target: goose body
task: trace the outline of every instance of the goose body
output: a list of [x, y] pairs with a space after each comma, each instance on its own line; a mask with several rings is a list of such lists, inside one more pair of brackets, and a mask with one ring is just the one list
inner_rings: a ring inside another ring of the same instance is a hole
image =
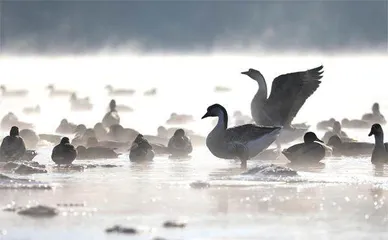
[[351, 157], [366, 156], [370, 156], [373, 150], [375, 144], [363, 142], [343, 142], [338, 135], [333, 135], [329, 140], [327, 144], [329, 146], [333, 148], [333, 156], [346, 156]]
[[61, 140], [60, 144], [59, 144], [53, 148], [51, 157], [53, 161], [57, 164], [70, 164], [75, 160], [77, 156], [77, 152], [74, 146], [70, 144], [69, 138], [65, 137], [64, 136]]
[[49, 90], [49, 96], [52, 97], [66, 97], [71, 96], [74, 92], [69, 90], [59, 89], [55, 89], [54, 85], [50, 84], [45, 88]]
[[[254, 120], [258, 125], [273, 126], [282, 126], [284, 131], [294, 131], [295, 128], [292, 127], [291, 123], [305, 102], [318, 88], [321, 82], [323, 65], [306, 71], [289, 73], [281, 75], [275, 78], [272, 83], [271, 92], [267, 99], [267, 84], [262, 74], [258, 70], [252, 69], [241, 73], [248, 76], [257, 82], [259, 86], [258, 90], [251, 102], [251, 113]], [[298, 137], [303, 136], [305, 131], [300, 131]]]
[[202, 118], [211, 117], [218, 117], [218, 123], [208, 135], [206, 139], [206, 145], [213, 155], [219, 158], [228, 159], [239, 159], [244, 161], [250, 159], [269, 147], [276, 139], [282, 127], [262, 127], [251, 124], [247, 124], [230, 128], [227, 128], [228, 120], [227, 110], [219, 104], [215, 104], [208, 107], [207, 112]]
[[184, 130], [182, 129], [178, 129], [170, 139], [168, 143], [168, 150], [171, 155], [171, 157], [185, 157], [189, 155], [193, 150], [193, 149], [190, 138], [186, 136]]
[[377, 123], [372, 125], [371, 130], [368, 136], [370, 136], [374, 135], [375, 139], [375, 144], [372, 152], [371, 161], [374, 164], [378, 164], [387, 163], [388, 161], [388, 149], [387, 144], [384, 144], [384, 133], [382, 128], [380, 124]]
[[356, 129], [361, 129], [370, 128], [370, 124], [371, 125], [368, 121], [363, 120], [355, 119], [350, 120], [346, 118], [344, 118], [343, 120], [342, 118], [341, 124], [343, 128]]
[[381, 114], [380, 110], [379, 105], [378, 103], [374, 103], [372, 106], [372, 113], [369, 113], [365, 114], [362, 116], [362, 120], [366, 121], [372, 124], [375, 123], [384, 124], [382, 125], [386, 124], [386, 122], [385, 117]]
[[77, 159], [80, 160], [85, 160], [104, 159], [113, 159], [118, 158], [118, 154], [113, 150], [109, 148], [96, 146], [87, 148], [83, 146], [78, 146], [76, 149], [78, 154], [77, 155]]
[[130, 151], [129, 156], [130, 161], [133, 162], [152, 161], [155, 155], [155, 153], [152, 148], [152, 147], [148, 142], [143, 136], [142, 134], [138, 134], [138, 135], [132, 144]]
[[312, 132], [307, 132], [304, 136], [304, 143], [297, 144], [290, 147], [282, 152], [286, 157], [286, 158], [292, 162], [307, 163], [316, 163], [320, 161], [324, 158], [326, 153], [326, 148], [320, 143], [324, 143]]
[[108, 90], [108, 95], [111, 96], [130, 96], [134, 94], [135, 92], [135, 90], [131, 89], [114, 89], [113, 86], [109, 85], [108, 85], [104, 88]]
[[24, 97], [28, 95], [28, 91], [26, 90], [13, 90], [9, 91], [5, 86], [6, 85], [1, 85], [0, 88], [3, 97]]

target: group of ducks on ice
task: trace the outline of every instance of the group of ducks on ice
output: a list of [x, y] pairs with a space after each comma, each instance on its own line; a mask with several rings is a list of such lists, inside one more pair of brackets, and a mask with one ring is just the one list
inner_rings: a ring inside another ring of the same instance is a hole
[[[267, 85], [263, 76], [258, 70], [250, 69], [242, 73], [257, 82], [259, 87], [251, 103], [251, 114], [255, 124], [243, 124], [228, 128], [228, 114], [226, 109], [219, 104], [214, 104], [208, 107], [202, 118], [215, 117], [219, 119], [204, 141], [207, 147], [213, 155], [219, 158], [240, 160], [242, 167], [246, 168], [247, 160], [260, 156], [275, 142], [277, 154], [283, 153], [286, 158], [293, 163], [317, 163], [330, 154], [337, 156], [371, 155], [372, 164], [386, 163], [388, 159], [387, 147], [384, 141], [381, 124], [386, 124], [385, 118], [380, 112], [378, 102], [373, 105], [372, 112], [363, 116], [361, 120], [342, 120], [342, 124], [350, 128], [370, 128], [369, 136], [374, 135], [375, 144], [358, 142], [348, 137], [341, 129], [341, 123], [333, 119], [318, 123], [317, 129], [326, 129], [332, 126], [332, 131], [327, 132], [321, 141], [314, 132], [308, 132], [308, 126], [298, 125], [293, 125], [292, 121], [308, 98], [317, 90], [321, 82], [323, 65], [306, 71], [289, 73], [278, 76], [273, 81], [271, 91], [268, 97]], [[129, 159], [136, 162], [153, 160], [155, 154], [167, 154], [175, 158], [186, 158], [193, 151], [192, 136], [188, 136], [187, 131], [181, 128], [175, 129], [167, 141], [162, 141], [169, 135], [165, 133], [163, 137], [143, 135], [135, 130], [121, 127], [115, 99], [110, 104], [110, 109], [101, 122], [96, 124], [93, 129], [88, 129], [83, 125], [74, 125], [63, 119], [56, 133], [67, 134], [76, 134], [71, 143], [69, 138], [56, 135], [40, 134], [39, 138], [53, 143], [60, 142], [53, 148], [51, 158], [57, 164], [70, 164], [76, 159], [108, 158], [117, 157], [116, 149], [130, 147], [129, 152]], [[4, 138], [0, 148], [0, 156], [2, 162], [20, 160], [26, 155], [25, 141], [35, 134], [32, 130], [23, 136], [16, 125], [11, 127], [10, 135]], [[304, 141], [281, 151], [281, 144], [293, 141], [303, 136]], [[158, 131], [169, 132], [166, 128], [160, 127]]]

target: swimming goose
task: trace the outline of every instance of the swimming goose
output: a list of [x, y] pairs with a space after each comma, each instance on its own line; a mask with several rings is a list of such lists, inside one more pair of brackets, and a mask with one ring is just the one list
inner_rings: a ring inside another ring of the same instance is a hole
[[[305, 102], [318, 88], [321, 82], [323, 65], [306, 71], [289, 73], [281, 75], [275, 78], [272, 83], [271, 92], [267, 99], [267, 85], [263, 76], [259, 71], [252, 68], [241, 73], [248, 76], [257, 82], [260, 87], [251, 102], [251, 114], [256, 124], [268, 126], [282, 126], [283, 128], [282, 132], [289, 131], [294, 132], [295, 128], [290, 124]], [[303, 135], [304, 131], [300, 131], [294, 135], [295, 139]], [[279, 135], [278, 144], [282, 137]]]
[[356, 119], [349, 120], [348, 118], [344, 118], [343, 120], [342, 118], [341, 124], [343, 128], [356, 129], [370, 128], [370, 124], [371, 125], [368, 121]]
[[130, 151], [129, 156], [130, 161], [134, 162], [139, 161], [152, 161], [154, 157], [155, 154], [153, 150], [151, 145], [148, 142], [143, 136], [142, 134], [138, 134], [138, 135], [132, 144]]
[[52, 97], [58, 97], [63, 96], [67, 97], [73, 94], [74, 93], [73, 91], [65, 90], [61, 90], [55, 89], [54, 85], [52, 84], [50, 84], [45, 88], [49, 90], [49, 96]]
[[257, 155], [261, 152], [269, 147], [276, 139], [282, 127], [264, 127], [251, 124], [247, 124], [229, 128], [227, 128], [228, 122], [228, 115], [226, 109], [219, 104], [213, 104], [207, 108], [207, 113], [201, 118], [203, 119], [209, 117], [218, 117], [218, 123], [208, 135], [206, 139], [206, 145], [212, 154], [218, 158], [231, 159], [240, 159], [242, 163], [242, 167], [246, 168], [246, 161], [251, 158]]
[[193, 148], [189, 137], [187, 137], [184, 130], [182, 129], [178, 129], [170, 139], [168, 143], [168, 150], [171, 155], [171, 157], [183, 157], [187, 156], [192, 152]]
[[287, 149], [283, 150], [282, 152], [287, 158], [289, 160], [292, 162], [316, 163], [317, 163], [325, 157], [326, 152], [326, 148], [322, 145], [323, 141], [317, 138], [316, 134], [312, 132], [307, 132], [304, 136], [304, 143], [300, 143], [292, 146]]
[[348, 142], [353, 141], [352, 139], [348, 137], [348, 136], [341, 128], [341, 124], [337, 121], [335, 121], [332, 127], [332, 131], [327, 131], [324, 135], [322, 139], [323, 141], [327, 143], [332, 136], [336, 135], [341, 138], [342, 141]]
[[362, 120], [367, 121], [371, 123], [375, 123], [384, 124], [382, 125], [386, 124], [386, 122], [385, 118], [380, 112], [379, 104], [378, 103], [374, 103], [372, 107], [372, 113], [365, 114], [362, 116]]
[[120, 124], [120, 117], [116, 109], [116, 102], [113, 98], [110, 102], [109, 107], [110, 108], [109, 112], [106, 113], [103, 118], [102, 121], [103, 126], [107, 128], [112, 127], [110, 126]]
[[77, 125], [73, 123], [67, 121], [69, 120], [65, 119], [62, 119], [59, 126], [56, 128], [55, 132], [61, 134], [72, 134], [76, 131]]
[[53, 148], [51, 157], [53, 161], [57, 164], [70, 164], [75, 160], [77, 156], [77, 152], [73, 145], [70, 144], [69, 138], [65, 137], [64, 136], [61, 140], [60, 144], [59, 144]]
[[325, 120], [318, 122], [316, 126], [317, 130], [326, 130], [331, 127], [332, 127], [335, 121], [336, 121], [335, 118], [330, 118], [329, 120]]
[[19, 128], [15, 126], [13, 126], [10, 131], [10, 132], [9, 136], [6, 136], [3, 140], [0, 147], [0, 161], [4, 162], [9, 161], [16, 161], [21, 159], [24, 155], [26, 151], [26, 149], [25, 144], [23, 140], [19, 135]]
[[106, 85], [105, 88], [108, 92], [108, 95], [111, 96], [130, 96], [134, 94], [135, 92], [135, 90], [131, 89], [114, 89], [112, 85]]
[[42, 111], [41, 110], [39, 105], [34, 106], [36, 107], [27, 107], [23, 108], [22, 112], [27, 115], [34, 114], [38, 114]]
[[2, 96], [5, 97], [24, 97], [28, 95], [28, 91], [26, 90], [16, 90], [8, 91], [6, 87], [4, 86], [6, 85], [0, 85], [0, 89], [2, 93]]
[[371, 155], [372, 152], [375, 144], [363, 142], [344, 142], [336, 135], [335, 135], [331, 137], [330, 138], [327, 144], [327, 145], [332, 147], [333, 149], [333, 156], [346, 156], [353, 157]]
[[88, 111], [93, 109], [93, 105], [90, 102], [90, 101], [89, 97], [82, 98], [78, 98], [76, 94], [74, 93], [73, 93], [70, 98], [70, 102], [71, 110], [74, 111]]
[[372, 152], [371, 161], [373, 164], [377, 164], [386, 163], [388, 160], [388, 144], [384, 144], [384, 133], [382, 128], [380, 124], [377, 123], [372, 125], [370, 132], [367, 136], [370, 136], [374, 135], [375, 139], [375, 144]]

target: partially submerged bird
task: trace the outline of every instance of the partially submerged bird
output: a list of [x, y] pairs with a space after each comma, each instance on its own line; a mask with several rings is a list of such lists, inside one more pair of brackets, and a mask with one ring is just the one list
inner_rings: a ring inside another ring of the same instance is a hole
[[3, 140], [0, 147], [0, 161], [4, 162], [11, 161], [17, 161], [21, 159], [24, 155], [26, 151], [26, 149], [25, 144], [23, 140], [19, 135], [19, 128], [15, 126], [13, 126], [10, 131], [10, 132], [9, 136], [6, 136]]
[[356, 119], [349, 120], [348, 118], [344, 118], [343, 120], [342, 118], [341, 124], [343, 128], [361, 129], [366, 128], [370, 128], [370, 124], [371, 125], [368, 121]]
[[120, 117], [117, 111], [116, 106], [116, 102], [113, 98], [110, 102], [109, 106], [110, 110], [105, 114], [102, 120], [102, 123], [104, 127], [108, 128], [112, 126], [113, 125], [120, 124]]
[[372, 113], [365, 114], [362, 116], [362, 120], [367, 121], [370, 123], [375, 123], [384, 124], [382, 125], [386, 124], [386, 122], [385, 117], [381, 114], [379, 106], [379, 103], [374, 103], [372, 106]]
[[130, 96], [134, 94], [135, 92], [135, 90], [131, 89], [114, 89], [112, 85], [107, 85], [106, 84], [105, 89], [107, 89], [109, 97], [110, 96]]
[[[259, 88], [251, 102], [251, 113], [254, 120], [258, 125], [273, 126], [282, 126], [283, 128], [282, 132], [288, 131], [295, 132], [295, 128], [291, 124], [291, 123], [305, 102], [318, 88], [321, 82], [323, 65], [306, 71], [289, 73], [281, 75], [275, 78], [272, 83], [271, 92], [267, 99], [267, 84], [262, 74], [257, 70], [251, 68], [247, 71], [241, 73], [247, 75], [258, 83]], [[295, 139], [303, 135], [304, 131], [298, 131], [294, 136]], [[279, 146], [282, 137], [280, 135], [277, 141]]]
[[316, 126], [317, 130], [327, 130], [330, 126], [331, 128], [336, 120], [334, 119], [336, 118], [330, 118], [329, 120], [325, 120], [318, 122]]
[[143, 95], [146, 96], [153, 96], [157, 94], [157, 88], [152, 88], [150, 89], [146, 91], [145, 91]]
[[185, 131], [182, 129], [178, 129], [170, 139], [168, 143], [168, 150], [171, 155], [171, 157], [175, 158], [176, 157], [185, 157], [187, 156], [192, 152], [193, 148], [191, 143], [190, 138], [185, 135]]
[[327, 144], [327, 145], [333, 148], [333, 156], [347, 156], [351, 157], [364, 156], [370, 156], [373, 150], [375, 144], [363, 142], [344, 142], [336, 135], [335, 135], [331, 137], [330, 138]]
[[71, 145], [68, 137], [63, 137], [58, 145], [53, 148], [51, 157], [53, 161], [57, 164], [70, 164], [76, 159], [77, 153], [77, 152], [73, 145]]
[[28, 91], [26, 90], [13, 90], [9, 91], [5, 86], [6, 85], [0, 85], [0, 90], [2, 94], [3, 97], [24, 97], [28, 95]]
[[227, 127], [228, 123], [228, 115], [226, 109], [219, 104], [213, 104], [207, 108], [207, 113], [201, 118], [203, 119], [209, 117], [218, 117], [218, 123], [208, 135], [206, 140], [206, 144], [211, 153], [218, 158], [231, 159], [241, 159], [243, 167], [246, 167], [246, 161], [251, 158], [257, 155], [261, 152], [269, 147], [276, 139], [282, 127], [264, 127], [251, 124], [247, 124], [230, 128]]
[[37, 105], [33, 107], [27, 107], [23, 108], [22, 112], [25, 114], [29, 115], [32, 114], [39, 114], [41, 110], [39, 105]]
[[291, 162], [308, 163], [316, 163], [320, 161], [324, 158], [326, 153], [326, 149], [321, 140], [317, 137], [315, 133], [311, 132], [307, 132], [304, 136], [304, 143], [300, 143], [292, 146], [282, 152]]
[[155, 154], [153, 150], [151, 145], [148, 142], [143, 136], [142, 134], [138, 134], [138, 135], [132, 144], [130, 151], [129, 156], [130, 161], [134, 162], [139, 161], [152, 161], [154, 157]]
[[333, 131], [327, 131], [324, 135], [322, 139], [323, 141], [327, 143], [330, 138], [331, 137], [335, 135], [336, 135], [341, 138], [342, 141], [344, 141], [348, 142], [353, 141], [353, 140], [349, 138], [347, 134], [343, 131], [342, 130], [340, 122], [336, 121], [333, 123], [332, 130]]
[[52, 97], [67, 97], [73, 94], [75, 92], [68, 90], [60, 89], [56, 89], [53, 84], [50, 84], [45, 88], [49, 90], [49, 96]]
[[388, 159], [388, 144], [384, 144], [384, 133], [382, 128], [380, 124], [377, 123], [372, 125], [370, 132], [367, 136], [371, 136], [374, 135], [375, 139], [375, 144], [372, 152], [371, 161], [374, 164], [378, 164], [387, 163]]

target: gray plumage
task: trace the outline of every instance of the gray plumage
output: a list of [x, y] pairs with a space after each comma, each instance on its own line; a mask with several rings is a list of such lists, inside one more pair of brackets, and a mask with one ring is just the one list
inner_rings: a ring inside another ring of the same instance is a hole
[[259, 89], [251, 103], [251, 114], [256, 123], [260, 125], [272, 126], [282, 126], [285, 128], [291, 128], [291, 122], [299, 111], [305, 102], [318, 88], [321, 82], [323, 65], [306, 71], [289, 73], [281, 75], [275, 78], [272, 83], [271, 92], [267, 99], [267, 87], [266, 82], [262, 74], [253, 68], [241, 73], [247, 75], [259, 83]]
[[372, 152], [371, 161], [374, 165], [375, 164], [387, 163], [388, 159], [388, 148], [387, 143], [384, 143], [384, 133], [382, 128], [380, 124], [373, 124], [371, 128], [371, 132], [367, 135], [370, 136], [374, 135], [375, 139], [375, 144]]
[[325, 147], [320, 143], [324, 143], [321, 140], [317, 138], [316, 134], [312, 132], [307, 132], [304, 136], [304, 143], [297, 144], [290, 147], [290, 148], [286, 149], [282, 152], [287, 158], [289, 160], [292, 162], [311, 163], [316, 163], [323, 159], [325, 157], [326, 151]]
[[276, 139], [282, 127], [264, 127], [251, 124], [247, 124], [231, 128], [227, 128], [228, 120], [227, 110], [219, 104], [215, 104], [208, 107], [207, 112], [202, 118], [211, 117], [218, 117], [218, 122], [214, 129], [208, 134], [206, 141], [207, 146], [214, 156], [226, 159], [236, 159], [247, 160], [255, 156], [270, 146]]

